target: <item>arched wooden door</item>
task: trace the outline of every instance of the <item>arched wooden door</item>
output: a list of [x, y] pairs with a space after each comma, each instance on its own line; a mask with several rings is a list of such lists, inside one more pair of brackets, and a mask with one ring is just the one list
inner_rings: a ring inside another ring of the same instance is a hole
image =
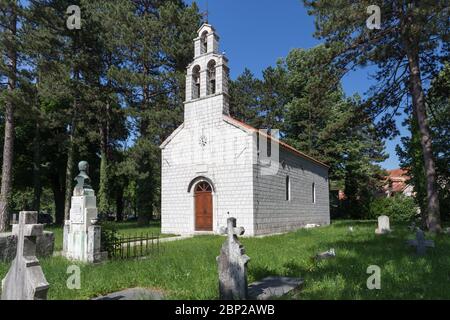
[[195, 231], [213, 231], [213, 209], [212, 192], [212, 188], [210, 184], [206, 182], [202, 181], [197, 184], [195, 188], [194, 194], [195, 208]]

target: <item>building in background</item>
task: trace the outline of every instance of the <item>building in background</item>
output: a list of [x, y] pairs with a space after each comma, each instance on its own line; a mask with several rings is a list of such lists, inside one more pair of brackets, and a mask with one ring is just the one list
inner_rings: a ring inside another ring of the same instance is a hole
[[407, 174], [407, 171], [402, 169], [395, 169], [393, 170], [388, 170], [388, 175], [386, 179], [386, 183], [383, 188], [383, 191], [386, 197], [391, 197], [400, 194], [410, 197], [414, 196], [413, 190], [413, 186], [407, 183], [410, 178]]
[[328, 166], [282, 142], [248, 125], [230, 117], [228, 97], [228, 60], [219, 50], [219, 37], [211, 25], [205, 24], [198, 30], [198, 36], [194, 41], [194, 61], [187, 67], [186, 88], [186, 99], [184, 107], [184, 123], [177, 129], [162, 143], [161, 222], [162, 233], [181, 234], [219, 233], [222, 227], [226, 227], [227, 217], [235, 217], [239, 226], [243, 226], [248, 236], [286, 232], [312, 224], [326, 225], [330, 223]]

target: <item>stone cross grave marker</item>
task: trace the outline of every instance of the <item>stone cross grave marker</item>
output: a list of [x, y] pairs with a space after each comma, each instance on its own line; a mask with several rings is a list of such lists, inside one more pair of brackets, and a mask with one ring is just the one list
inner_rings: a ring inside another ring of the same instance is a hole
[[391, 232], [390, 227], [389, 217], [384, 215], [378, 217], [378, 227], [375, 231], [376, 234], [385, 234]]
[[416, 239], [414, 240], [408, 240], [407, 242], [410, 246], [414, 246], [416, 247], [416, 251], [418, 255], [425, 255], [426, 253], [427, 247], [431, 247], [433, 248], [435, 247], [434, 242], [433, 240], [427, 240], [426, 241], [424, 232], [419, 228], [418, 227], [416, 234]]
[[43, 224], [37, 224], [38, 212], [28, 212], [24, 211], [20, 212], [18, 224], [13, 225], [13, 234], [17, 236], [17, 251], [16, 256], [6, 276], [2, 281], [2, 291], [1, 300], [46, 300], [49, 285], [45, 278], [42, 269], [36, 256], [36, 238], [43, 234]]
[[221, 233], [227, 235], [227, 239], [222, 246], [220, 256], [217, 257], [219, 277], [219, 291], [220, 299], [225, 300], [242, 300], [247, 299], [248, 284], [247, 281], [247, 264], [250, 259], [245, 253], [245, 250], [238, 240], [237, 236], [243, 235], [245, 231], [243, 227], [236, 228], [236, 218], [227, 218], [227, 228], [222, 228]]

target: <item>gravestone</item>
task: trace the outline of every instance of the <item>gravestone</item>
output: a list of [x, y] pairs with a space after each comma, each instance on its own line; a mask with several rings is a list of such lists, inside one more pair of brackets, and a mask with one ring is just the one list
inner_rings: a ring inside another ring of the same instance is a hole
[[336, 257], [336, 253], [334, 248], [331, 248], [330, 250], [320, 253], [317, 254], [314, 258], [319, 261], [322, 260]]
[[78, 165], [80, 172], [75, 179], [76, 183], [71, 200], [70, 219], [65, 221], [64, 229], [63, 250], [63, 254], [67, 259], [92, 263], [102, 261], [105, 257], [105, 253], [100, 252], [101, 232], [101, 227], [96, 224], [98, 218], [97, 215], [96, 198], [95, 193], [90, 184], [90, 179], [88, 175], [88, 171], [89, 167], [87, 161], [81, 161]]
[[391, 232], [390, 228], [389, 217], [384, 215], [378, 217], [378, 227], [375, 231], [376, 234], [385, 234]]
[[[10, 232], [5, 233], [0, 233], [0, 262], [10, 262], [15, 258], [17, 249], [17, 236]], [[55, 238], [53, 232], [44, 231], [42, 235], [38, 236], [36, 240], [36, 255], [38, 258], [43, 257], [48, 257], [53, 255]]]
[[425, 255], [426, 253], [427, 247], [431, 247], [434, 248], [434, 241], [432, 240], [427, 240], [426, 241], [424, 232], [419, 228], [418, 227], [416, 234], [416, 239], [414, 240], [408, 240], [407, 243], [411, 246], [415, 246], [416, 248], [416, 253], [419, 255]]
[[222, 246], [220, 256], [217, 257], [219, 277], [219, 295], [221, 300], [242, 300], [247, 299], [247, 264], [250, 259], [245, 253], [245, 250], [238, 240], [237, 235], [242, 235], [245, 231], [243, 227], [236, 228], [236, 218], [227, 218], [227, 228], [221, 228], [221, 234], [227, 234], [227, 238]]
[[17, 249], [16, 256], [6, 276], [2, 281], [2, 291], [1, 300], [46, 300], [49, 285], [45, 278], [42, 269], [36, 256], [36, 237], [43, 234], [43, 224], [37, 224], [37, 212], [24, 212], [20, 212], [18, 224], [13, 225], [13, 234], [17, 236]]
[[115, 292], [102, 296], [91, 299], [93, 300], [164, 300], [165, 296], [164, 292], [160, 290], [147, 288], [131, 288]]
[[299, 278], [295, 278], [274, 276], [270, 276], [265, 278], [260, 281], [255, 282], [249, 285], [248, 292], [248, 298], [252, 300], [268, 300], [274, 298], [278, 298], [283, 296], [294, 290], [298, 289], [303, 283], [303, 280]]
[[305, 229], [310, 229], [320, 227], [320, 225], [318, 224], [306, 224], [305, 227]]

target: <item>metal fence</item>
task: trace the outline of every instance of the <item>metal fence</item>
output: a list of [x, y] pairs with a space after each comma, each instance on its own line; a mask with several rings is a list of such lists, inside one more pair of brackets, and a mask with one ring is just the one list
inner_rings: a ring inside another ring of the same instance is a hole
[[149, 256], [155, 254], [159, 254], [161, 248], [160, 243], [160, 239], [159, 235], [155, 235], [146, 233], [148, 234], [132, 235], [125, 235], [115, 234], [115, 236], [108, 239], [108, 243], [106, 246], [108, 253], [109, 259], [129, 259], [142, 257]]

